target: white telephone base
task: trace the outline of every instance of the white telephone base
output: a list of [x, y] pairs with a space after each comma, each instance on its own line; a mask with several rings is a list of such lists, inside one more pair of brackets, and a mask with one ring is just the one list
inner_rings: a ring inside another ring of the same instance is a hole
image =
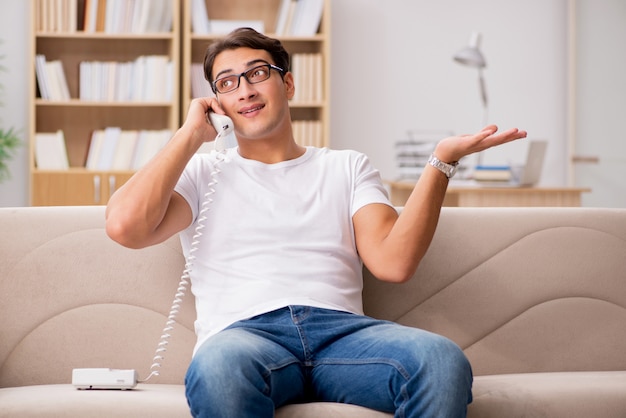
[[93, 389], [113, 389], [124, 390], [133, 389], [137, 384], [137, 374], [135, 370], [129, 369], [91, 368], [72, 369], [72, 385], [78, 389], [88, 390]]

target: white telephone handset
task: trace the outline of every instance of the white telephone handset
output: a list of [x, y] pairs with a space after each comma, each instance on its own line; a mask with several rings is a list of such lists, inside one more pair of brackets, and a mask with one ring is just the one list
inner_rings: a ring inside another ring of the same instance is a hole
[[220, 114], [213, 112], [208, 112], [208, 116], [211, 124], [216, 130], [218, 132], [218, 136], [222, 135], [223, 136], [230, 134], [234, 128], [231, 118], [225, 115]]
[[215, 129], [218, 133], [214, 141], [214, 147], [215, 151], [220, 152], [225, 151], [224, 141], [224, 137], [232, 133], [234, 128], [232, 120], [228, 116], [212, 112], [208, 112], [208, 118], [211, 124]]
[[132, 389], [139, 383], [147, 381], [153, 376], [159, 376], [160, 361], [164, 359], [163, 355], [170, 337], [169, 333], [175, 324], [175, 319], [188, 288], [193, 263], [206, 218], [205, 214], [210, 208], [212, 201], [212, 195], [215, 191], [214, 186], [216, 185], [221, 163], [229, 161], [227, 157], [223, 138], [233, 132], [234, 127], [231, 119], [225, 115], [207, 112], [208, 121], [217, 131], [212, 152], [216, 159], [208, 187], [208, 191], [205, 195], [198, 217], [195, 230], [190, 249], [185, 261], [185, 266], [164, 328], [154, 356], [149, 376], [139, 381], [135, 370], [125, 370], [105, 368], [95, 368], [73, 369], [72, 378], [72, 384], [78, 389]]

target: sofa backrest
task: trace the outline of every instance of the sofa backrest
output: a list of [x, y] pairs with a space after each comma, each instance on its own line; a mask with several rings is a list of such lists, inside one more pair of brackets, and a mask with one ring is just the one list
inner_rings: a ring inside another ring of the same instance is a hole
[[444, 208], [434, 240], [412, 280], [402, 285], [383, 284], [365, 273], [364, 300], [367, 314], [426, 329], [448, 336], [463, 348], [471, 362], [476, 375], [525, 372], [626, 370], [626, 209], [576, 208]]
[[[72, 368], [106, 367], [137, 370], [141, 379], [147, 376], [175, 294], [184, 263], [178, 237], [162, 244], [139, 250], [126, 249], [109, 239], [104, 230], [104, 207], [33, 207], [33, 208], [0, 208], [0, 252], [1, 256], [0, 271], [0, 342], [0, 387], [54, 383], [70, 383]], [[161, 375], [153, 380], [162, 383], [181, 383], [195, 342], [193, 297], [189, 296], [184, 301], [162, 362]]]
[[[466, 352], [477, 374], [573, 370], [626, 370], [626, 261], [626, 209], [444, 208], [434, 241], [411, 282], [399, 286], [379, 282], [365, 270], [364, 301], [367, 314], [438, 332], [456, 341]], [[51, 207], [43, 208], [0, 208], [0, 319], [0, 387], [71, 382], [71, 369], [82, 367], [135, 368], [143, 379], [147, 376], [175, 294], [184, 264], [178, 237], [142, 250], [129, 250], [111, 241], [104, 232], [104, 207]], [[184, 299], [163, 360], [157, 383], [181, 383], [195, 342], [193, 297], [189, 294]]]

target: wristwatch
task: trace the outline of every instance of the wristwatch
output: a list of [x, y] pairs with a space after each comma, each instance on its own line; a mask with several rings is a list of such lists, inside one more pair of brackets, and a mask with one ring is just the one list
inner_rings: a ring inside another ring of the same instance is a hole
[[440, 160], [433, 154], [431, 154], [428, 160], [429, 164], [443, 173], [448, 179], [452, 178], [455, 174], [458, 166], [458, 162], [446, 163]]

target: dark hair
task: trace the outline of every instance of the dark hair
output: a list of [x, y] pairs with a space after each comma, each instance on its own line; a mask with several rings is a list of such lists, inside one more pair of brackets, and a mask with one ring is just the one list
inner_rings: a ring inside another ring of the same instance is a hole
[[271, 56], [275, 65], [283, 69], [285, 72], [289, 70], [289, 54], [285, 49], [280, 41], [276, 39], [268, 37], [251, 28], [243, 27], [234, 30], [223, 38], [212, 43], [208, 47], [205, 54], [204, 65], [204, 72], [206, 80], [212, 85], [213, 79], [213, 66], [215, 59], [219, 53], [228, 50], [238, 49], [243, 47], [267, 51]]

